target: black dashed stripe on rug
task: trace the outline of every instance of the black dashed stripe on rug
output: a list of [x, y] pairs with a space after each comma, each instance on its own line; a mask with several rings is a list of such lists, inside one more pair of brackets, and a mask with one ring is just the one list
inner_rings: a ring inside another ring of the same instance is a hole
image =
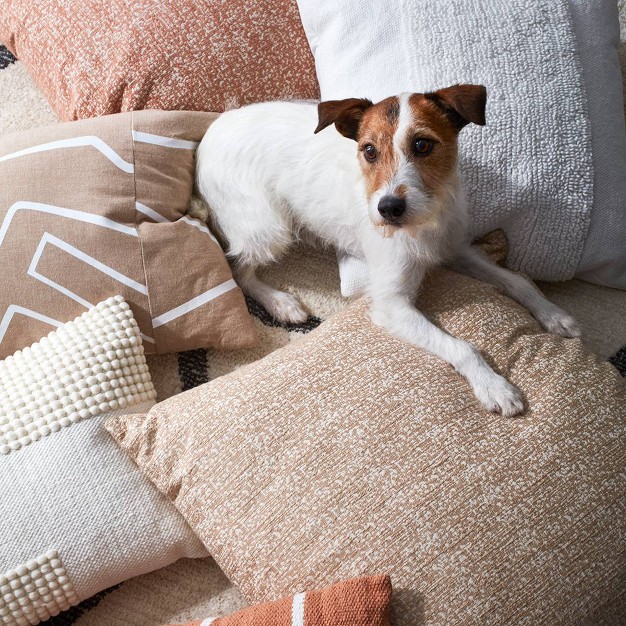
[[613, 364], [618, 370], [622, 376], [626, 378], [626, 345], [613, 356], [609, 358], [609, 362]]
[[1, 70], [12, 64], [16, 62], [17, 59], [13, 55], [5, 46], [0, 45], [0, 70]]
[[83, 615], [96, 607], [104, 597], [122, 585], [116, 585], [102, 591], [91, 597], [72, 607], [45, 621], [46, 626], [71, 626]]
[[198, 349], [178, 353], [178, 364], [179, 376], [182, 386], [183, 391], [191, 389], [209, 381], [207, 351], [204, 349]]
[[264, 307], [256, 301], [246, 295], [246, 303], [250, 314], [257, 318], [265, 325], [269, 327], [282, 328], [288, 331], [307, 333], [315, 329], [321, 324], [322, 320], [315, 316], [310, 316], [305, 322], [296, 324], [280, 322], [270, 315]]

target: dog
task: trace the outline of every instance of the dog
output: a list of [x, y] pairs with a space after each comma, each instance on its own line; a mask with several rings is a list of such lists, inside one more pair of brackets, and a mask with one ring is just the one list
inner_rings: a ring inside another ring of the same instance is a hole
[[417, 310], [414, 304], [424, 274], [439, 263], [496, 286], [529, 310], [546, 330], [568, 337], [580, 335], [576, 320], [548, 300], [526, 279], [491, 262], [468, 242], [468, 223], [463, 190], [457, 172], [457, 136], [467, 124], [485, 125], [486, 87], [479, 85], [454, 85], [430, 93], [405, 93], [376, 103], [360, 98], [319, 102], [273, 102], [253, 104], [224, 113], [209, 128], [197, 150], [196, 183], [199, 194], [209, 206], [211, 222], [226, 243], [236, 281], [247, 295], [257, 300], [279, 321], [298, 323], [307, 319], [307, 313], [295, 296], [277, 290], [258, 279], [256, 268], [279, 259], [304, 230], [345, 253], [364, 258], [368, 266], [372, 321], [399, 338], [444, 359], [466, 378], [483, 408], [509, 417], [519, 414], [525, 409], [520, 391], [492, 369], [474, 346], [442, 331]]

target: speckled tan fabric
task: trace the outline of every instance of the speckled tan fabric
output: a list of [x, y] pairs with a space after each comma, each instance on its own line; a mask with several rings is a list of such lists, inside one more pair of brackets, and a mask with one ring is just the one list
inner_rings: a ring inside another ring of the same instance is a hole
[[446, 363], [393, 338], [369, 323], [365, 300], [355, 302], [307, 336], [246, 367], [155, 406], [146, 416], [121, 417], [109, 423], [109, 430], [161, 491], [171, 498], [226, 573], [250, 601], [267, 600], [350, 576], [389, 571], [394, 585], [396, 625], [621, 625], [626, 611], [626, 385], [615, 369], [587, 351], [580, 342], [546, 334], [525, 310], [503, 295], [466, 277], [442, 270], [433, 274], [426, 283], [419, 305], [434, 321], [455, 335], [472, 341], [524, 392], [529, 409], [520, 419], [510, 420], [483, 412], [466, 384]]
[[319, 97], [313, 59], [301, 23], [295, 0], [94, 0], [77, 2], [70, 0], [4, 0], [0, 18], [0, 40], [23, 62], [60, 117], [66, 120], [147, 108], [221, 111], [230, 103], [243, 104], [264, 100]]
[[3, 279], [0, 295], [0, 358], [10, 355], [110, 296], [122, 294], [130, 304], [140, 327], [146, 353], [163, 353], [205, 347], [237, 348], [254, 346], [257, 334], [220, 245], [204, 223], [185, 214], [192, 195], [195, 146], [217, 114], [188, 112], [138, 111], [52, 126], [0, 136], [0, 269]]

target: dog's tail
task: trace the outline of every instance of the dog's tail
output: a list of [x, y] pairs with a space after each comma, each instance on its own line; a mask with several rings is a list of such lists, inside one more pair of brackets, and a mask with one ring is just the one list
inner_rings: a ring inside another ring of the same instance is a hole
[[240, 108], [240, 105], [238, 101], [235, 97], [231, 97], [227, 99], [226, 99], [224, 103], [224, 112]]

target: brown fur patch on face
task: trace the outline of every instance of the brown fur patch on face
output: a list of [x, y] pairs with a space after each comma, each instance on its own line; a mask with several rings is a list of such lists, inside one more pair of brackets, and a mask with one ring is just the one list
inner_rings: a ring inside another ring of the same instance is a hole
[[406, 198], [408, 190], [407, 186], [403, 184], [400, 184], [394, 191], [394, 195], [406, 200]]
[[398, 98], [389, 98], [389, 103], [387, 106], [386, 114], [389, 121], [391, 125], [397, 125], [399, 117], [399, 113], [400, 109]]
[[[397, 168], [397, 156], [394, 151], [393, 142], [393, 137], [398, 126], [399, 112], [399, 101], [397, 97], [390, 97], [369, 108], [365, 113], [360, 124], [358, 137], [359, 157], [366, 183], [366, 190], [368, 198], [392, 179]], [[368, 162], [363, 155], [363, 148], [370, 143], [377, 151], [378, 155], [376, 161]]]
[[[456, 169], [458, 129], [452, 124], [448, 116], [430, 99], [421, 94], [412, 94], [408, 101], [412, 116], [412, 125], [403, 141], [402, 150], [405, 156], [418, 170], [426, 191], [431, 195], [437, 197], [442, 193], [444, 184]], [[391, 181], [399, 165], [398, 158], [393, 145], [394, 134], [398, 128], [400, 112], [399, 97], [390, 97], [370, 107], [363, 115], [358, 134], [359, 157], [366, 182], [366, 192], [369, 197]], [[414, 143], [418, 138], [437, 139], [432, 152], [427, 156], [417, 156], [413, 150]], [[368, 162], [363, 155], [363, 148], [370, 143], [378, 153], [375, 162]], [[406, 198], [407, 188], [395, 192]]]
[[[436, 104], [421, 94], [413, 94], [409, 99], [409, 105], [411, 109], [413, 121], [412, 125], [403, 141], [402, 150], [411, 163], [418, 168], [426, 190], [433, 196], [439, 196], [446, 181], [456, 171], [457, 151], [457, 140], [458, 130]], [[432, 151], [428, 156], [417, 156], [412, 148], [416, 140], [421, 138], [428, 139], [438, 138]]]

